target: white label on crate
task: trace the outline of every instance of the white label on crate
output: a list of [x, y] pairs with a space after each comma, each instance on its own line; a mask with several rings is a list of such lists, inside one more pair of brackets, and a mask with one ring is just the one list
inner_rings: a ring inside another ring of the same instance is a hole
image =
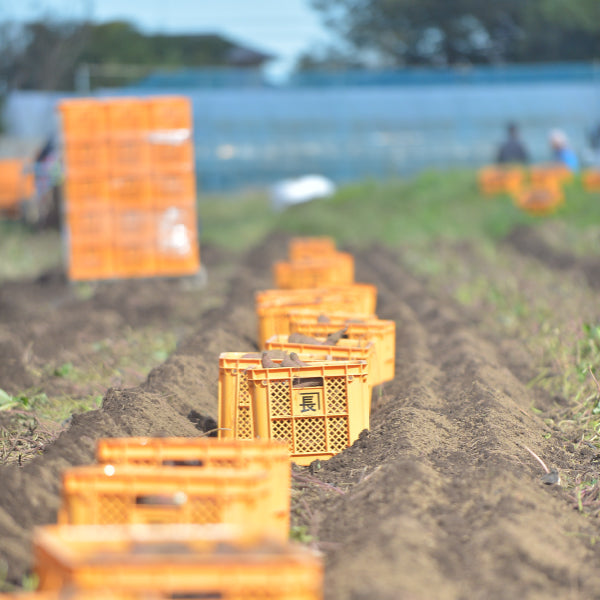
[[173, 207], [163, 212], [160, 218], [158, 235], [159, 237], [159, 250], [164, 253], [171, 253], [183, 256], [189, 254], [191, 250], [191, 244], [190, 233], [187, 226], [182, 221], [182, 212], [178, 209]]
[[150, 143], [171, 145], [179, 145], [190, 139], [191, 134], [190, 129], [159, 130], [153, 131], [148, 134], [148, 140]]

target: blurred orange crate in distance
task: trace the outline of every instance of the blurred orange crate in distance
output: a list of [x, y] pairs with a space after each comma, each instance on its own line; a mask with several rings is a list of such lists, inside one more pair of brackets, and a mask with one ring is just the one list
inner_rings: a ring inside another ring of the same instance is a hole
[[148, 99], [150, 126], [150, 131], [173, 130], [188, 130], [192, 128], [192, 117], [191, 106], [188, 98], [181, 96], [158, 96], [153, 98]]
[[[112, 235], [103, 236], [105, 245], [110, 248], [113, 272], [108, 272], [105, 264], [98, 272], [96, 279], [115, 277], [181, 276], [196, 274], [200, 269], [198, 245], [198, 228], [195, 210], [196, 194], [192, 136], [192, 116], [189, 98], [181, 96], [156, 96], [148, 98], [117, 98], [68, 100], [60, 105], [63, 124], [66, 205], [65, 234], [67, 256], [76, 250], [69, 245], [73, 242], [83, 242], [93, 228], [80, 218], [68, 216], [74, 208], [98, 211], [98, 229], [110, 218], [115, 219]], [[91, 278], [94, 261], [89, 260], [89, 269], [76, 268], [68, 270], [72, 279], [84, 271], [86, 280]], [[98, 242], [100, 235], [95, 235], [94, 243]]]
[[589, 192], [600, 192], [600, 169], [586, 169], [582, 174], [582, 181], [584, 189]]
[[71, 244], [103, 244], [110, 245], [113, 239], [114, 227], [113, 213], [104, 209], [100, 206], [91, 209], [69, 208], [65, 214], [66, 232], [67, 238]]
[[325, 236], [319, 237], [295, 237], [290, 240], [288, 246], [288, 253], [290, 260], [294, 261], [313, 258], [318, 258], [336, 252], [336, 245], [333, 238]]
[[276, 261], [273, 266], [273, 273], [276, 286], [281, 289], [304, 289], [314, 287], [320, 288], [330, 286], [354, 284], [354, 257], [347, 253], [335, 252], [325, 257], [306, 259], [295, 261]]
[[302, 546], [293, 544], [278, 544], [237, 537], [230, 528], [211, 526], [159, 526], [147, 527], [131, 525], [127, 526], [45, 526], [34, 530], [34, 570], [38, 577], [40, 590], [44, 592], [63, 588], [65, 592], [75, 587], [85, 591], [108, 590], [107, 600], [113, 600], [112, 594], [122, 593], [123, 600], [144, 600], [176, 598], [197, 598], [299, 600], [322, 600], [323, 570], [319, 554]]
[[144, 141], [150, 128], [150, 109], [148, 101], [140, 98], [119, 98], [103, 99], [106, 103], [107, 125], [108, 135], [114, 139], [125, 138], [131, 138], [140, 141]]
[[114, 276], [114, 259], [112, 247], [102, 242], [95, 243], [90, 241], [86, 241], [79, 244], [71, 242], [68, 260], [68, 274], [70, 279], [75, 280], [89, 280], [110, 278]]
[[478, 181], [480, 192], [486, 196], [490, 196], [504, 194], [510, 194], [518, 192], [523, 184], [525, 176], [523, 168], [518, 166], [488, 166], [479, 170], [478, 175]]
[[543, 216], [554, 212], [564, 203], [564, 194], [558, 182], [550, 180], [543, 185], [534, 186], [525, 189], [514, 198], [515, 205], [532, 215], [539, 216]]
[[150, 154], [150, 147], [140, 138], [120, 138], [108, 140], [108, 150], [109, 172], [112, 177], [137, 177], [147, 180], [151, 169]]
[[66, 210], [68, 212], [73, 209], [91, 210], [98, 209], [108, 210], [112, 205], [107, 181], [99, 176], [94, 177], [85, 177], [81, 178], [69, 177], [65, 179], [64, 186]]
[[21, 159], [4, 159], [0, 161], [0, 210], [15, 216], [19, 213], [19, 203], [22, 201], [32, 197], [34, 193], [34, 178], [32, 173], [27, 173], [27, 163]]
[[102, 140], [106, 137], [108, 130], [106, 104], [103, 100], [87, 98], [83, 99], [62, 100], [59, 104], [58, 108], [61, 118], [61, 125], [63, 136], [67, 141], [73, 139]]

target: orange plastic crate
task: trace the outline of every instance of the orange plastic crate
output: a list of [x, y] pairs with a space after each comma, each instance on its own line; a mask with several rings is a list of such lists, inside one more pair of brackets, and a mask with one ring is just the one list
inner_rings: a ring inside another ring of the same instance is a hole
[[313, 258], [318, 258], [336, 252], [336, 244], [332, 237], [320, 236], [322, 237], [295, 237], [291, 239], [288, 245], [288, 252], [290, 260], [294, 261]]
[[122, 176], [111, 178], [109, 182], [109, 191], [111, 200], [114, 206], [118, 208], [150, 209], [153, 207], [150, 182], [149, 178], [143, 175], [122, 175]]
[[96, 140], [103, 139], [108, 133], [106, 103], [96, 99], [84, 98], [82, 99], [76, 99], [64, 100], [59, 103], [58, 107], [61, 117], [61, 122], [63, 135], [67, 141], [78, 138], [82, 138], [90, 140]]
[[[366, 345], [370, 342], [374, 343], [373, 356], [374, 360], [372, 381], [374, 385], [393, 380], [395, 376], [396, 325], [394, 321], [374, 319], [359, 323], [319, 323], [291, 314], [290, 319], [290, 330], [318, 338], [324, 338], [345, 326], [348, 328], [345, 337], [362, 345]], [[343, 338], [340, 343], [344, 342]]]
[[[66, 596], [70, 600], [130, 600], [132, 597], [126, 594], [104, 589], [94, 590], [85, 590], [69, 587], [67, 590], [59, 589], [41, 592], [21, 592], [2, 594], [0, 592], [0, 600], [65, 600]], [[151, 600], [155, 596], [148, 596], [144, 595], [144, 600]]]
[[152, 202], [155, 209], [159, 210], [174, 207], [194, 207], [196, 203], [196, 184], [194, 172], [184, 172], [153, 173], [150, 183], [151, 189]]
[[74, 281], [85, 280], [94, 280], [105, 279], [114, 277], [114, 260], [112, 247], [106, 245], [101, 243], [94, 244], [89, 242], [78, 244], [71, 244], [68, 248], [68, 269], [69, 279]]
[[[337, 345], [314, 344], [289, 342], [287, 335], [272, 336], [265, 344], [266, 350], [281, 350], [288, 353], [295, 352], [303, 362], [316, 361], [333, 361], [337, 360], [348, 361], [364, 360], [368, 362], [369, 382], [370, 387], [382, 382], [377, 380], [376, 375], [379, 369], [375, 352], [376, 346], [370, 342], [365, 343], [361, 340], [341, 339]], [[325, 337], [316, 339], [324, 341]]]
[[[251, 397], [245, 370], [262, 366], [260, 353], [226, 352], [219, 355], [218, 409], [219, 419], [219, 430], [218, 435], [220, 439], [255, 440]], [[311, 355], [304, 353], [300, 357], [302, 361], [316, 360], [323, 360], [323, 353]], [[248, 356], [248, 354], [255, 354], [255, 356]], [[278, 358], [274, 362], [281, 362]]]
[[373, 314], [375, 310], [377, 290], [374, 286], [367, 284], [355, 284], [351, 286], [343, 286], [320, 289], [296, 290], [269, 290], [256, 293], [257, 313], [259, 324], [258, 339], [262, 348], [267, 340], [274, 335], [290, 334], [290, 313], [304, 308], [328, 313], [329, 312], [345, 311], [362, 315], [367, 314]]
[[519, 191], [524, 181], [524, 172], [522, 168], [514, 166], [510, 167], [489, 166], [480, 170], [478, 174], [478, 182], [481, 193], [485, 195], [490, 196], [507, 193], [511, 194]]
[[166, 134], [155, 134], [151, 136], [149, 146], [152, 169], [154, 173], [175, 172], [193, 172], [194, 158], [193, 145], [190, 138], [191, 133], [184, 138], [183, 134], [169, 136]]
[[151, 244], [128, 245], [122, 244], [116, 244], [113, 251], [114, 271], [114, 276], [122, 278], [148, 277], [153, 276], [157, 273], [157, 259], [155, 247]]
[[85, 138], [67, 140], [63, 148], [63, 157], [65, 170], [67, 178], [73, 177], [90, 179], [100, 177], [107, 178], [109, 160], [108, 151], [108, 146], [105, 140], [101, 138]]
[[138, 138], [110, 138], [107, 145], [108, 159], [108, 169], [111, 176], [116, 177], [132, 177], [149, 178], [151, 168], [150, 157], [150, 145], [140, 137]]
[[317, 459], [327, 459], [351, 445], [358, 437], [361, 431], [369, 427], [370, 387], [368, 381], [368, 366], [365, 361], [314, 363], [306, 367], [288, 368], [257, 368], [246, 371], [252, 398], [255, 430], [259, 438], [288, 441], [291, 460], [301, 465], [306, 465]]
[[99, 463], [162, 466], [171, 466], [178, 469], [230, 469], [249, 472], [264, 472], [268, 479], [266, 487], [270, 500], [270, 511], [262, 517], [271, 523], [268, 528], [272, 532], [280, 532], [282, 542], [287, 539], [289, 530], [291, 476], [287, 445], [282, 443], [258, 440], [248, 441], [208, 438], [116, 438], [114, 439], [100, 439], [97, 444], [96, 456]]
[[271, 500], [267, 486], [269, 482], [265, 472], [245, 472], [221, 469], [184, 469], [131, 465], [95, 465], [68, 469], [63, 474], [62, 506], [59, 513], [59, 524], [97, 524], [102, 525], [136, 523], [156, 524], [161, 523], [188, 523], [193, 524], [222, 523], [235, 525], [245, 529], [251, 534], [263, 532], [273, 538], [281, 539], [280, 523], [275, 529], [272, 522], [264, 516], [272, 513]]
[[320, 556], [309, 549], [295, 545], [276, 546], [237, 541], [201, 527], [128, 527], [69, 527], [47, 526], [34, 531], [35, 570], [39, 577], [41, 590], [52, 590], [74, 586], [85, 591], [107, 589], [112, 593], [123, 593], [133, 600], [179, 598], [220, 598], [224, 600], [260, 599], [279, 600], [322, 600], [323, 571]]
[[144, 210], [120, 207], [114, 210], [114, 242], [116, 247], [127, 246], [146, 246], [153, 247], [157, 239], [157, 217], [153, 210]]
[[547, 182], [542, 186], [528, 188], [524, 190], [514, 198], [515, 204], [524, 211], [536, 216], [543, 216], [554, 212], [564, 203], [564, 193], [555, 180], [554, 182]]
[[556, 184], [559, 186], [573, 180], [573, 173], [566, 166], [557, 164], [550, 164], [548, 165], [539, 165], [530, 168], [529, 176], [530, 182], [532, 188], [547, 187], [552, 187]]
[[189, 98], [182, 96], [156, 96], [148, 98], [151, 130], [157, 131], [191, 129], [192, 125], [192, 113]]
[[26, 167], [26, 163], [20, 159], [5, 159], [0, 161], [0, 210], [8, 213], [17, 214], [19, 210], [19, 202], [33, 196], [34, 190], [33, 174], [25, 173]]
[[306, 259], [298, 261], [279, 261], [273, 264], [273, 273], [276, 286], [281, 289], [304, 289], [314, 287], [320, 288], [330, 286], [354, 284], [354, 259], [352, 255], [338, 252], [322, 258]]
[[74, 177], [67, 177], [64, 182], [65, 198], [67, 211], [74, 209], [88, 210], [101, 209], [101, 208], [108, 209], [112, 206], [107, 180], [99, 177], [78, 178]]
[[582, 181], [584, 189], [589, 192], [596, 192], [600, 191], [600, 170], [596, 169], [588, 169], [582, 173]]
[[112, 242], [114, 227], [113, 213], [110, 209], [99, 207], [90, 209], [69, 208], [64, 217], [65, 232], [71, 245], [84, 245], [93, 244], [110, 246]]
[[105, 99], [107, 119], [107, 127], [109, 136], [114, 139], [123, 138], [127, 137], [141, 139], [145, 138], [150, 128], [150, 114], [148, 100], [140, 98], [113, 98], [109, 99]]

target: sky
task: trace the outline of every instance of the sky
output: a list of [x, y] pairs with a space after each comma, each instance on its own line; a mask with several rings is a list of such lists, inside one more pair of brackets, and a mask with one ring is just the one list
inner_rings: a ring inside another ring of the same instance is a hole
[[275, 78], [281, 78], [291, 69], [298, 54], [314, 45], [326, 43], [330, 36], [320, 23], [320, 15], [310, 7], [309, 0], [0, 0], [0, 8], [5, 17], [27, 20], [46, 14], [80, 17], [91, 15], [92, 20], [98, 22], [115, 19], [128, 19], [147, 32], [185, 33], [218, 33], [278, 57], [268, 68], [268, 74]]

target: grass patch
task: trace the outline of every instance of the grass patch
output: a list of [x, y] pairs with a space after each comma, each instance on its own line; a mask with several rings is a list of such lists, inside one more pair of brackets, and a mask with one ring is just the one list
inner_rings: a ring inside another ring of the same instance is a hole
[[58, 267], [61, 263], [61, 253], [60, 234], [56, 231], [42, 231], [36, 232], [17, 222], [0, 221], [0, 255], [2, 259], [0, 263], [0, 280], [37, 276], [47, 269]]

